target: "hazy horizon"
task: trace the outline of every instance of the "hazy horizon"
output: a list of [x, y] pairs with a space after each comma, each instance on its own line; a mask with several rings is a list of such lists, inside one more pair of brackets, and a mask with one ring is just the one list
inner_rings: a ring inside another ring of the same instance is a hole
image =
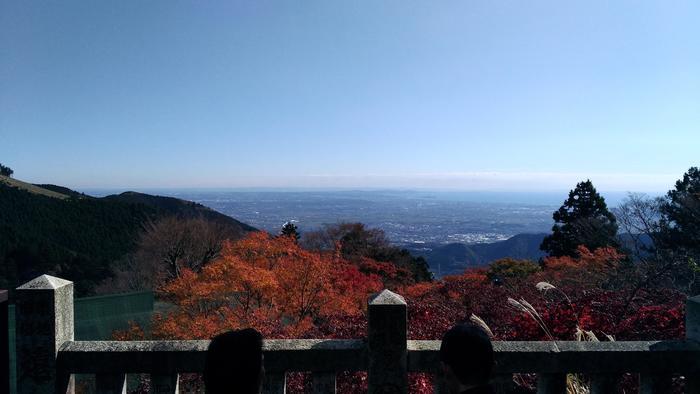
[[231, 183], [221, 182], [206, 182], [206, 178], [197, 178], [189, 183], [171, 184], [159, 182], [147, 183], [130, 183], [122, 181], [111, 184], [100, 181], [90, 184], [67, 184], [51, 180], [42, 175], [34, 179], [23, 177], [20, 171], [15, 178], [37, 184], [55, 184], [81, 191], [86, 190], [119, 190], [124, 191], [135, 190], [196, 190], [219, 191], [363, 191], [402, 190], [413, 191], [511, 193], [562, 193], [573, 189], [578, 182], [590, 179], [599, 191], [618, 193], [636, 193], [661, 194], [672, 188], [677, 180], [682, 177], [682, 173], [678, 175], [671, 174], [652, 176], [648, 174], [595, 174], [588, 176], [581, 174], [562, 174], [550, 173], [534, 174], [512, 173], [476, 173], [468, 174], [424, 175], [419, 177], [399, 176], [376, 176], [358, 177], [336, 176], [288, 177], [249, 177]]
[[[338, 189], [319, 188], [315, 189], [253, 188], [241, 188], [237, 189], [227, 188], [137, 188], [130, 189], [112, 188], [86, 188], [73, 190], [95, 197], [101, 197], [128, 192], [134, 192], [162, 196], [181, 198], [186, 200], [199, 201], [203, 198], [232, 198], [237, 196], [244, 200], [256, 195], [265, 196], [301, 196], [312, 199], [317, 199], [325, 196], [361, 199], [367, 197], [385, 196], [391, 198], [415, 198], [484, 203], [507, 203], [538, 205], [560, 205], [568, 196], [568, 190], [554, 191], [521, 192], [515, 191], [468, 191], [421, 189]], [[627, 198], [630, 193], [643, 194], [650, 197], [660, 196], [666, 193], [622, 192], [599, 190], [609, 206], [614, 207]]]

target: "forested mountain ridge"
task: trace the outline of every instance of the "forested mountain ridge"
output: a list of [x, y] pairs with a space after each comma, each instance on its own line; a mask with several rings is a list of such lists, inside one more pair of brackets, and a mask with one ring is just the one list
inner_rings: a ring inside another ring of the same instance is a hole
[[133, 250], [140, 234], [146, 224], [165, 217], [174, 216], [185, 218], [200, 217], [227, 227], [235, 234], [243, 234], [256, 229], [196, 203], [167, 197], [153, 196], [130, 192], [102, 198], [95, 198], [59, 186], [49, 185], [34, 185], [3, 176], [0, 180], [0, 288], [14, 288], [25, 281], [45, 272], [75, 281], [78, 295], [90, 294], [96, 285], [111, 275], [111, 264]]
[[133, 204], [139, 204], [153, 208], [168, 214], [186, 218], [200, 217], [233, 227], [238, 227], [242, 232], [257, 231], [257, 229], [196, 202], [189, 201], [171, 197], [158, 196], [130, 191], [115, 195], [111, 195], [101, 198], [106, 201]]
[[34, 184], [33, 186], [48, 190], [64, 195], [68, 197], [79, 198], [96, 198], [86, 194], [75, 191], [66, 187], [50, 184]]
[[467, 268], [486, 266], [491, 262], [503, 258], [527, 259], [535, 261], [546, 255], [538, 248], [546, 234], [542, 233], [536, 234], [518, 234], [505, 240], [491, 243], [480, 243], [474, 244], [454, 243], [443, 245], [438, 245], [428, 250], [418, 250], [409, 247], [412, 253], [423, 257], [428, 261], [431, 270], [438, 276], [462, 273]]
[[[458, 274], [469, 268], [485, 266], [494, 261], [504, 258], [522, 259], [536, 261], [547, 255], [538, 248], [547, 233], [538, 233], [532, 234], [524, 233], [515, 235], [505, 240], [491, 243], [478, 243], [474, 244], [454, 243], [442, 245], [436, 245], [427, 250], [406, 246], [414, 255], [424, 257], [428, 262], [431, 271], [440, 276]], [[633, 237], [628, 233], [618, 234], [619, 243], [628, 250], [632, 250], [636, 241], [648, 247], [653, 246], [653, 241], [649, 236], [644, 234]]]

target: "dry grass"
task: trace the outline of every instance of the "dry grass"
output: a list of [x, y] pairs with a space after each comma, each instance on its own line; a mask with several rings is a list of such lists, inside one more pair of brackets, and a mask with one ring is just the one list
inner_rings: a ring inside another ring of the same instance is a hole
[[477, 325], [483, 329], [488, 335], [489, 337], [493, 339], [494, 335], [489, 326], [479, 317], [474, 314], [472, 314], [469, 319], [472, 323]]
[[553, 336], [545, 323], [539, 314], [533, 306], [528, 302], [522, 298], [519, 301], [509, 297], [508, 300], [508, 304], [515, 309], [528, 315], [536, 322], [545, 333], [550, 340], [556, 340]]
[[[517, 300], [508, 297], [508, 304], [515, 309], [528, 315], [536, 322], [545, 333], [550, 340], [555, 340], [550, 331], [538, 312], [530, 303], [523, 299]], [[567, 374], [567, 394], [590, 394], [590, 383], [579, 374]], [[588, 331], [577, 325], [573, 340], [580, 341], [599, 342], [598, 338], [592, 331]], [[548, 282], [538, 282], [535, 288], [544, 293], [551, 290], [560, 292], [569, 303], [571, 303], [569, 296]], [[616, 340], [610, 335], [604, 334], [607, 340], [612, 341]], [[483, 321], [476, 316], [472, 315], [485, 325]]]
[[30, 193], [42, 195], [49, 197], [61, 199], [65, 199], [69, 198], [69, 196], [46, 189], [37, 186], [32, 184], [20, 181], [15, 179], [0, 175], [0, 183], [3, 183], [11, 187], [13, 187], [30, 192]]

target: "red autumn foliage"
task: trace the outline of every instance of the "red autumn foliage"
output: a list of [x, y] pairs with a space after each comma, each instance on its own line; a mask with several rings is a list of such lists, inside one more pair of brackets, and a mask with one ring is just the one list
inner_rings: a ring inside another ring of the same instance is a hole
[[619, 264], [625, 257], [614, 248], [610, 247], [601, 248], [591, 251], [586, 247], [582, 245], [577, 248], [578, 257], [574, 258], [568, 256], [556, 257], [546, 257], [544, 260], [545, 273], [552, 281], [556, 281], [561, 286], [573, 287], [583, 289], [600, 287], [610, 276], [617, 268]]
[[156, 319], [154, 327], [155, 334], [160, 337], [177, 338], [207, 338], [225, 330], [243, 327], [255, 327], [267, 337], [305, 337], [326, 317], [336, 314], [351, 316], [361, 315], [365, 309], [368, 295], [381, 289], [382, 285], [378, 275], [364, 273], [355, 265], [337, 256], [308, 251], [303, 249], [289, 237], [272, 237], [265, 233], [254, 233], [240, 241], [225, 243], [219, 259], [203, 268], [200, 273], [184, 270], [180, 277], [165, 285], [161, 291], [162, 297], [176, 307], [172, 313]]
[[[337, 253], [308, 252], [286, 237], [272, 237], [264, 233], [255, 233], [240, 241], [225, 244], [220, 259], [206, 266], [198, 273], [187, 271], [161, 289], [161, 296], [173, 305], [173, 311], [154, 320], [154, 335], [159, 338], [185, 339], [208, 338], [222, 331], [243, 327], [254, 327], [270, 338], [365, 338], [367, 329], [366, 306], [368, 296], [389, 285], [405, 297], [408, 303], [409, 339], [440, 339], [448, 328], [475, 315], [487, 324], [497, 340], [574, 340], [578, 329], [589, 331], [604, 341], [609, 334], [617, 340], [681, 339], [684, 334], [684, 295], [673, 290], [644, 289], [633, 294], [624, 286], [615, 289], [605, 288], [606, 279], [614, 273], [623, 256], [608, 247], [592, 251], [580, 246], [578, 257], [546, 258], [541, 271], [529, 270], [524, 277], [498, 285], [489, 280], [487, 268], [470, 269], [461, 274], [430, 282], [412, 283], [404, 271], [390, 264], [366, 259], [353, 262], [345, 260]], [[366, 392], [366, 373], [341, 373], [338, 378], [338, 391], [345, 393]], [[432, 393], [431, 378], [425, 375], [411, 375], [411, 393]], [[295, 373], [289, 380], [289, 392], [302, 392], [309, 384], [309, 376]], [[530, 303], [541, 319], [540, 323], [510, 302], [509, 298]], [[536, 287], [539, 282], [548, 282], [547, 286]]]

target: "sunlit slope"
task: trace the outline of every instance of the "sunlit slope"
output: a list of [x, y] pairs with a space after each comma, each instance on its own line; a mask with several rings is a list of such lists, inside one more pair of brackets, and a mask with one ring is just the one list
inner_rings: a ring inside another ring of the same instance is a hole
[[53, 198], [64, 199], [70, 198], [68, 197], [70, 196], [54, 191], [29, 183], [24, 182], [16, 179], [0, 175], [0, 183], [5, 185], [35, 194]]

